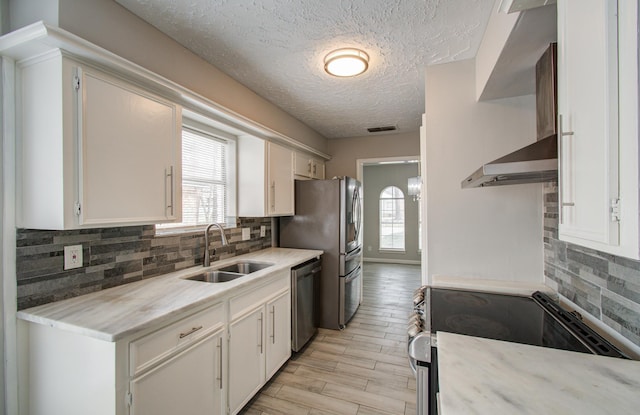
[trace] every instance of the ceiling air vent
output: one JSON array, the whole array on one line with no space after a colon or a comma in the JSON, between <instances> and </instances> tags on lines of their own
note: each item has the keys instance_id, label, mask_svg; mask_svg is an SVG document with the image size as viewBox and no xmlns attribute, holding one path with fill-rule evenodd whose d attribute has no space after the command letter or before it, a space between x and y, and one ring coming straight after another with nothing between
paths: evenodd
<instances>
[{"instance_id":1,"label":"ceiling air vent","mask_svg":"<svg viewBox=\"0 0 640 415\"><path fill-rule=\"evenodd\" d=\"M381 127L375 127L367 128L368 132L373 133L379 132L394 131L397 129L396 126L383 126Z\"/></svg>"}]
</instances>

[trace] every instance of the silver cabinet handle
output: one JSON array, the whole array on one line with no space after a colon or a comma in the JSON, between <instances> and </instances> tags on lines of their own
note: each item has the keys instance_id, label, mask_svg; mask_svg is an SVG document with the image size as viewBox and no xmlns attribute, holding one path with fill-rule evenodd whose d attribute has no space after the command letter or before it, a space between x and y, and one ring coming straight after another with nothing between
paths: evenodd
<instances>
[{"instance_id":1,"label":"silver cabinet handle","mask_svg":"<svg viewBox=\"0 0 640 415\"><path fill-rule=\"evenodd\" d=\"M218 376L219 384L219 389L223 389L223 370L222 366L223 364L223 360L222 355L223 351L222 346L223 348L222 341L223 343L222 334L219 340L219 345L218 343L217 347L219 350L219 378Z\"/></svg>"},{"instance_id":2,"label":"silver cabinet handle","mask_svg":"<svg viewBox=\"0 0 640 415\"><path fill-rule=\"evenodd\" d=\"M313 167L313 175L315 176L317 173L317 166L314 162Z\"/></svg>"},{"instance_id":3,"label":"silver cabinet handle","mask_svg":"<svg viewBox=\"0 0 640 415\"><path fill-rule=\"evenodd\" d=\"M272 308L270 312L272 317L272 332L271 336L270 336L272 340L272 344L275 344L275 305L272 305Z\"/></svg>"},{"instance_id":4,"label":"silver cabinet handle","mask_svg":"<svg viewBox=\"0 0 640 415\"><path fill-rule=\"evenodd\" d=\"M261 312L260 315L260 317L258 321L259 325L259 333L260 331L259 338L259 342L258 346L260 349L260 354L263 354L263 343L262 339L263 335L263 312Z\"/></svg>"},{"instance_id":5,"label":"silver cabinet handle","mask_svg":"<svg viewBox=\"0 0 640 415\"><path fill-rule=\"evenodd\" d=\"M169 181L169 195L170 199L168 203L167 204L166 208L170 210L172 217L174 214L174 168L175 167L171 166L169 168L165 170L165 176L166 174L165 181L168 177Z\"/></svg>"},{"instance_id":6,"label":"silver cabinet handle","mask_svg":"<svg viewBox=\"0 0 640 415\"><path fill-rule=\"evenodd\" d=\"M189 331L184 333L180 333L179 338L182 339L202 329L203 328L202 324L201 326L195 327L194 327L190 330Z\"/></svg>"},{"instance_id":7,"label":"silver cabinet handle","mask_svg":"<svg viewBox=\"0 0 640 415\"><path fill-rule=\"evenodd\" d=\"M566 136L573 136L575 132L563 132L563 115L559 113L558 118L558 207L559 223L562 224L563 222L563 211L564 206L572 206L576 205L572 202L564 203L563 186L563 146L564 142L563 138Z\"/></svg>"},{"instance_id":8,"label":"silver cabinet handle","mask_svg":"<svg viewBox=\"0 0 640 415\"><path fill-rule=\"evenodd\" d=\"M311 174L312 172L312 162L313 161L309 160L308 165L308 173Z\"/></svg>"},{"instance_id":9,"label":"silver cabinet handle","mask_svg":"<svg viewBox=\"0 0 640 415\"><path fill-rule=\"evenodd\" d=\"M271 196L272 194L271 203L271 211L274 212L275 210L275 201L276 193L275 191L276 187L276 183L277 182L273 181L271 187Z\"/></svg>"}]
</instances>

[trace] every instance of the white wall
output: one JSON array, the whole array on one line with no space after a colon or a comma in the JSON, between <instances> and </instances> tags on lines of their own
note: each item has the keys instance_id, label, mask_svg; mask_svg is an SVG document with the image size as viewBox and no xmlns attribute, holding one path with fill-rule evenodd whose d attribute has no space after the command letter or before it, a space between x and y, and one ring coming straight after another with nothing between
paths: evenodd
<instances>
[{"instance_id":1,"label":"white wall","mask_svg":"<svg viewBox=\"0 0 640 415\"><path fill-rule=\"evenodd\" d=\"M460 182L484 163L488 162L535 141L535 96L528 96L481 102L475 101L475 61L467 60L426 68L426 124L427 144L426 153L421 156L427 167L427 222L422 230L428 232L428 275L474 276L479 278L542 283L543 279L542 214L542 184L502 186L491 188L461 189Z\"/></svg>"},{"instance_id":2,"label":"white wall","mask_svg":"<svg viewBox=\"0 0 640 415\"><path fill-rule=\"evenodd\" d=\"M397 157L410 157L420 154L419 141L419 131L392 134L373 134L365 136L328 140L328 152L333 158L326 163L326 177L343 176L357 177L357 159L363 159Z\"/></svg>"}]
</instances>

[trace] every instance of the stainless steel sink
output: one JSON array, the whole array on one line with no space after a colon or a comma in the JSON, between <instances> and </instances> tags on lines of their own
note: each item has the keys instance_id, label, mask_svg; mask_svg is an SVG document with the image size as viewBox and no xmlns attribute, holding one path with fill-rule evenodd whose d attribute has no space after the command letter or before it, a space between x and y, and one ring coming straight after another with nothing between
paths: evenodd
<instances>
[{"instance_id":1,"label":"stainless steel sink","mask_svg":"<svg viewBox=\"0 0 640 415\"><path fill-rule=\"evenodd\" d=\"M272 263L266 263L250 261L243 261L224 266L213 270L206 271L184 279L195 281L199 281L211 283L220 283L232 281L251 273L264 269L273 265Z\"/></svg>"},{"instance_id":2,"label":"stainless steel sink","mask_svg":"<svg viewBox=\"0 0 640 415\"><path fill-rule=\"evenodd\" d=\"M227 272L218 270L214 270L201 273L191 277L186 278L187 280L207 282L210 283L220 283L232 281L238 278L245 276L245 274L236 273L232 272Z\"/></svg>"},{"instance_id":3,"label":"stainless steel sink","mask_svg":"<svg viewBox=\"0 0 640 415\"><path fill-rule=\"evenodd\" d=\"M236 263L222 267L216 269L219 271L237 273L246 275L266 268L271 266L274 264L268 263L257 262L249 261L245 261Z\"/></svg>"}]
</instances>

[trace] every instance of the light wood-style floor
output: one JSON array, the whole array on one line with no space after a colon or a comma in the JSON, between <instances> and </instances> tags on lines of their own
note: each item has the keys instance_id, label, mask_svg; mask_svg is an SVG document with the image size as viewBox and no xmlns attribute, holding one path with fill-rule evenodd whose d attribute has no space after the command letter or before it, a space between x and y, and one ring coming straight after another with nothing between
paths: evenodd
<instances>
[{"instance_id":1,"label":"light wood-style floor","mask_svg":"<svg viewBox=\"0 0 640 415\"><path fill-rule=\"evenodd\" d=\"M364 263L363 302L356 314L343 331L321 329L314 339L299 353L294 355L250 403L241 411L242 415L352 414L363 415L386 414L407 415L416 413L415 381L408 362L406 352L406 321L411 308L413 290L420 285L420 267L415 265Z\"/></svg>"}]
</instances>

